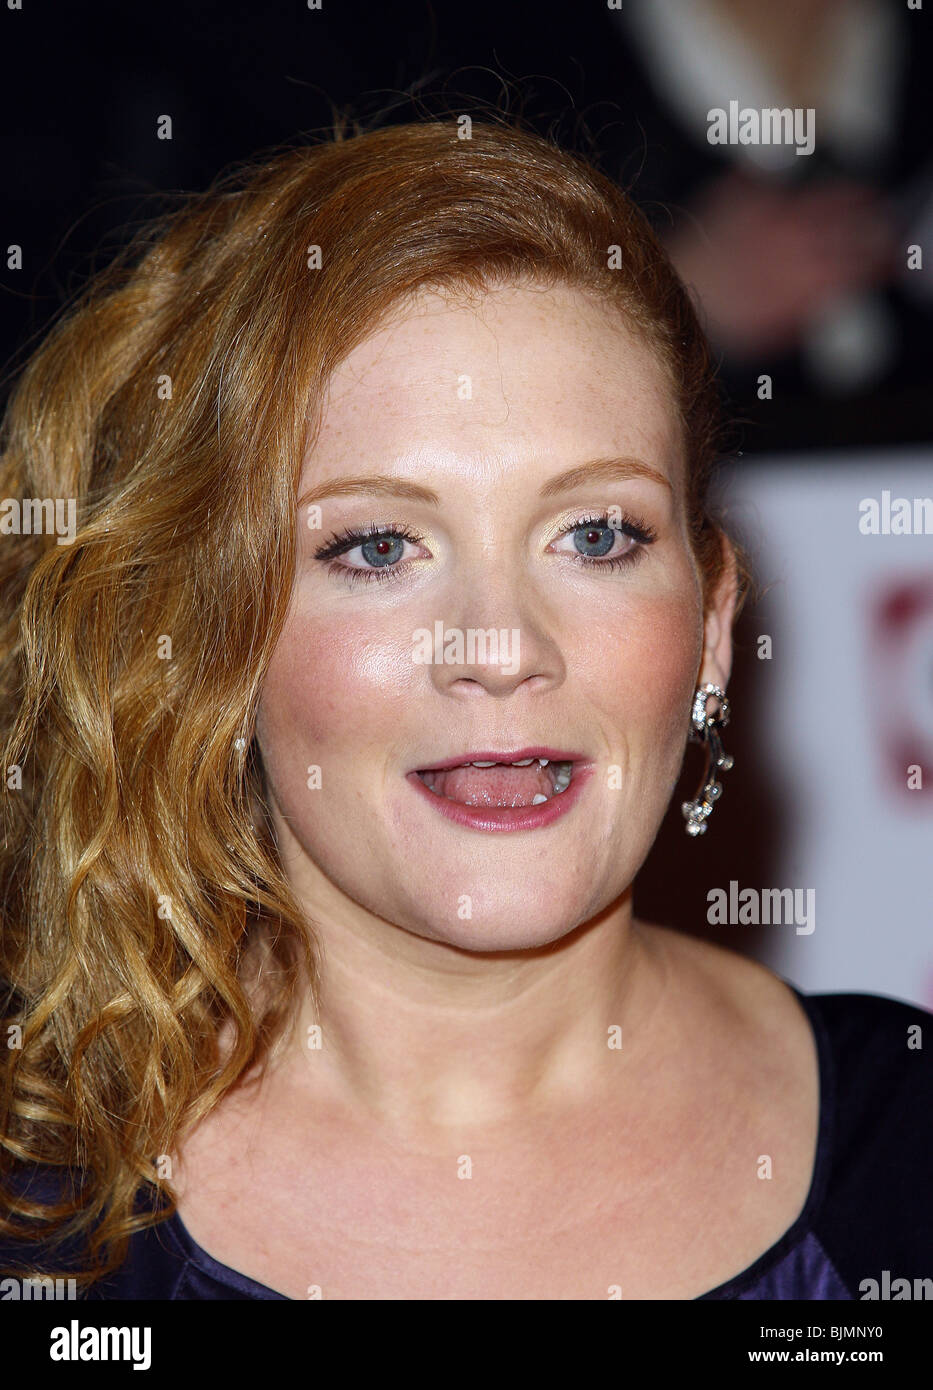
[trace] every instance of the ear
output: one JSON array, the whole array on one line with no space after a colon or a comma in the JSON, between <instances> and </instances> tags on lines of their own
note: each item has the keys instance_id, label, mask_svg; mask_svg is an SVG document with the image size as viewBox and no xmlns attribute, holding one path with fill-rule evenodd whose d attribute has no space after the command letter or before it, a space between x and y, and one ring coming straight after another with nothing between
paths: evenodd
<instances>
[{"instance_id":1,"label":"ear","mask_svg":"<svg viewBox=\"0 0 933 1390\"><path fill-rule=\"evenodd\" d=\"M723 561L723 570L715 590L708 600L708 605L704 620L704 649L697 684L713 683L726 691L732 668L732 631L738 593L738 578L735 551L729 539L720 532Z\"/></svg>"}]
</instances>

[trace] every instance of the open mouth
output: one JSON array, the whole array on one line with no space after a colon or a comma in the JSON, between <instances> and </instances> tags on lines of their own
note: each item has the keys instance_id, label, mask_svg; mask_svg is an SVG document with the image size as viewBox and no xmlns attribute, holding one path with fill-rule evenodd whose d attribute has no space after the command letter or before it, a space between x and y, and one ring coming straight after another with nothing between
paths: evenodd
<instances>
[{"instance_id":1,"label":"open mouth","mask_svg":"<svg viewBox=\"0 0 933 1390\"><path fill-rule=\"evenodd\" d=\"M428 789L436 795L466 806L515 808L541 805L565 792L571 783L575 765L573 760L555 760L544 757L530 757L514 762L466 762L441 769L418 769L417 775Z\"/></svg>"}]
</instances>

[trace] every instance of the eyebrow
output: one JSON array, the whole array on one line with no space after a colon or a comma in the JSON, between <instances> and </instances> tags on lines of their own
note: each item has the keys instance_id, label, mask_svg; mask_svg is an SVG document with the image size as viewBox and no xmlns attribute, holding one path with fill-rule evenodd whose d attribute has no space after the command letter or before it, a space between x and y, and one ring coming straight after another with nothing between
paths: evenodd
<instances>
[{"instance_id":1,"label":"eyebrow","mask_svg":"<svg viewBox=\"0 0 933 1390\"><path fill-rule=\"evenodd\" d=\"M540 495L546 499L583 485L598 482L625 481L636 479L644 479L659 484L673 493L673 484L663 473L637 458L627 457L622 458L608 457L581 464L558 475L543 486Z\"/></svg>"},{"instance_id":2,"label":"eyebrow","mask_svg":"<svg viewBox=\"0 0 933 1390\"><path fill-rule=\"evenodd\" d=\"M567 470L548 481L540 490L540 497L548 499L586 484L644 479L662 486L673 494L673 484L663 473L639 459L630 457L607 457L586 462ZM301 496L298 503L299 507L318 502L327 497L365 495L397 496L434 506L440 505L440 496L431 489L409 480L389 475L372 475L330 480L313 487Z\"/></svg>"}]
</instances>

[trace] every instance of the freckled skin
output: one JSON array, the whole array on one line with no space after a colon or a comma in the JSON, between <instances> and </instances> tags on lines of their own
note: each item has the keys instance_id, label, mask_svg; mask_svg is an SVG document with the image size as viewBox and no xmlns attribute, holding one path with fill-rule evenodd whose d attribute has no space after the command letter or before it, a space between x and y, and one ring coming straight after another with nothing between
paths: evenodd
<instances>
[{"instance_id":1,"label":"freckled skin","mask_svg":"<svg viewBox=\"0 0 933 1390\"><path fill-rule=\"evenodd\" d=\"M692 695L699 678L726 684L728 632L704 630L698 573L687 542L680 443L667 379L642 340L579 292L513 286L491 292L472 306L425 294L357 348L332 378L321 432L308 456L300 490L349 475L390 472L435 489L441 506L391 496L332 497L322 501L323 527L311 532L299 517L299 558L290 614L264 685L258 725L283 860L313 920L338 919L377 940L390 929L478 952L528 948L551 943L614 903L630 884L657 834L683 756ZM597 762L597 771L573 810L545 829L505 834L484 833L447 822L406 783L404 773L471 749L540 744L582 750ZM351 586L313 555L336 532L373 523L409 525L424 541L405 547L406 576ZM579 516L597 516L613 505L654 527L659 536L636 564L611 571L586 566L567 533ZM415 664L412 633L441 620L446 628L519 630L520 666ZM549 479L577 464L607 456L638 456L671 479L674 494L645 479L584 484L566 495L542 500L538 492ZM306 787L309 764L322 767L321 790ZM621 768L621 790L608 786L611 765ZM457 915L462 895L470 896L472 916ZM457 393L465 375L470 379L470 399ZM359 550L337 561L362 564Z\"/></svg>"}]
</instances>

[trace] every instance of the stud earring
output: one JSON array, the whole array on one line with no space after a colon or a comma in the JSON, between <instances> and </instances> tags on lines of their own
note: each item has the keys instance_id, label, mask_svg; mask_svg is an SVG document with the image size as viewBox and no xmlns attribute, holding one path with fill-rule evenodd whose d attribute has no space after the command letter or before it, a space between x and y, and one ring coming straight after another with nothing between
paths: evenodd
<instances>
[{"instance_id":1,"label":"stud earring","mask_svg":"<svg viewBox=\"0 0 933 1390\"><path fill-rule=\"evenodd\" d=\"M685 830L691 837L706 833L707 821L716 802L721 794L722 786L716 779L716 769L730 770L735 762L731 755L724 754L719 731L729 722L730 706L723 689L711 682L697 688L693 703L689 741L706 744L706 761L703 782L695 800L682 802L682 812L686 821ZM719 702L719 712L713 715L707 714L707 702L710 696L715 696Z\"/></svg>"}]
</instances>

